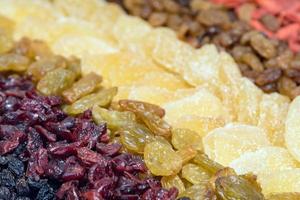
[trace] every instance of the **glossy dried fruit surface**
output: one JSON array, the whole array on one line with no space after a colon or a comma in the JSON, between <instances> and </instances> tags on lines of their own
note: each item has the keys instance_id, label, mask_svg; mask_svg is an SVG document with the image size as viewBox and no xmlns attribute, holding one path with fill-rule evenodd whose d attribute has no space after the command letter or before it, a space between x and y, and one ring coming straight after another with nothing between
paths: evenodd
<instances>
[{"instance_id":1,"label":"glossy dried fruit surface","mask_svg":"<svg viewBox=\"0 0 300 200\"><path fill-rule=\"evenodd\" d=\"M300 161L300 150L299 152L300 146L300 138L299 134L300 128L299 116L300 114L299 110L300 106L300 97L296 97L298 98L294 99L289 108L286 121L285 124L285 142L287 147L289 151L293 156L293 157L299 161Z\"/></svg>"},{"instance_id":2,"label":"glossy dried fruit surface","mask_svg":"<svg viewBox=\"0 0 300 200\"><path fill-rule=\"evenodd\" d=\"M172 132L172 145L177 149L183 149L189 147L191 147L197 150L203 150L202 137L196 132L192 131L188 129L173 129Z\"/></svg>"},{"instance_id":3,"label":"glossy dried fruit surface","mask_svg":"<svg viewBox=\"0 0 300 200\"><path fill-rule=\"evenodd\" d=\"M173 187L176 187L178 190L179 194L180 194L185 191L185 187L184 184L181 179L178 175L174 175L172 176L166 176L162 177L161 182L162 186L167 189L169 189Z\"/></svg>"},{"instance_id":4,"label":"glossy dried fruit surface","mask_svg":"<svg viewBox=\"0 0 300 200\"><path fill-rule=\"evenodd\" d=\"M94 91L99 85L102 80L102 77L94 73L89 73L73 84L72 87L67 89L68 90L63 91L62 96L64 97L67 102L72 103L78 99Z\"/></svg>"},{"instance_id":5,"label":"glossy dried fruit surface","mask_svg":"<svg viewBox=\"0 0 300 200\"><path fill-rule=\"evenodd\" d=\"M58 95L62 93L63 91L64 90L71 86L75 80L75 74L71 71L66 69L60 68L54 70L49 72L38 82L37 87L37 88L42 94L47 95Z\"/></svg>"},{"instance_id":6,"label":"glossy dried fruit surface","mask_svg":"<svg viewBox=\"0 0 300 200\"><path fill-rule=\"evenodd\" d=\"M104 89L100 90L99 92L88 95L81 98L72 104L71 105L67 105L64 109L68 114L78 114L83 112L86 110L91 108L96 105L104 107L109 105L111 102L113 98L117 93L117 89L115 86L114 88Z\"/></svg>"},{"instance_id":7,"label":"glossy dried fruit surface","mask_svg":"<svg viewBox=\"0 0 300 200\"><path fill-rule=\"evenodd\" d=\"M259 192L254 189L249 182L236 176L228 176L226 177L221 177L216 180L216 190L218 198L223 199L238 199L243 200L252 199L263 200L264 196Z\"/></svg>"},{"instance_id":8,"label":"glossy dried fruit surface","mask_svg":"<svg viewBox=\"0 0 300 200\"><path fill-rule=\"evenodd\" d=\"M189 181L190 182L195 185L205 185L208 183L210 176L208 172L203 168L197 165L193 164L187 164L183 166L182 171L182 177Z\"/></svg>"},{"instance_id":9,"label":"glossy dried fruit surface","mask_svg":"<svg viewBox=\"0 0 300 200\"><path fill-rule=\"evenodd\" d=\"M155 175L160 176L168 176L173 175L179 172L182 166L182 161L181 159L172 148L171 146L164 143L160 141L156 141L146 144L144 151L144 156L145 162L150 171Z\"/></svg>"},{"instance_id":10,"label":"glossy dried fruit surface","mask_svg":"<svg viewBox=\"0 0 300 200\"><path fill-rule=\"evenodd\" d=\"M134 114L130 112L121 112L112 110L108 110L104 108L102 108L98 106L93 106L92 112L94 121L99 124L103 123L107 123L108 127L114 131L118 130L122 128L130 125L135 123L136 122L136 118Z\"/></svg>"},{"instance_id":11,"label":"glossy dried fruit surface","mask_svg":"<svg viewBox=\"0 0 300 200\"><path fill-rule=\"evenodd\" d=\"M203 138L203 142L205 151L210 158L219 163L223 165L228 166L230 162L237 158L242 154L249 151L253 151L258 149L264 147L271 145L263 129L253 126L237 124L227 124L225 127L216 129L212 131L206 136Z\"/></svg>"},{"instance_id":12,"label":"glossy dried fruit surface","mask_svg":"<svg viewBox=\"0 0 300 200\"><path fill-rule=\"evenodd\" d=\"M127 124L129 125L123 127L120 133L121 139L122 144L129 150L134 152L137 153L143 154L144 152L145 145L153 141L154 140L154 136L149 129L148 130L145 126L138 124Z\"/></svg>"}]
</instances>

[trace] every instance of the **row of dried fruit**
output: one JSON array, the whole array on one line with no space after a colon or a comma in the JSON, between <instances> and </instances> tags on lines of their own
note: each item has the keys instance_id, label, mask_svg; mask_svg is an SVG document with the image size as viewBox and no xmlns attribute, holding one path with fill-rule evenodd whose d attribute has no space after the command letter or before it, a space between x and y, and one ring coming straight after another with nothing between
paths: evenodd
<instances>
[{"instance_id":1,"label":"row of dried fruit","mask_svg":"<svg viewBox=\"0 0 300 200\"><path fill-rule=\"evenodd\" d=\"M172 0L108 0L111 2L116 2L122 6L129 14L142 17L155 27L164 26L171 28L176 31L179 38L198 48L206 44L213 43L221 50L225 50L230 53L238 64L243 75L249 78L264 91L269 93L276 92L286 95L293 99L300 94L300 53L295 53L289 48L288 43L277 39L271 39L260 32L252 28L248 23L251 19L251 13L256 9L256 5L247 3L239 6L236 13L233 9L212 3L210 0L188 0L184 1ZM279 21L271 13L260 11L261 15L259 19L261 23L272 31L277 31L281 26ZM228 4L235 4L229 0ZM282 12L286 11L282 8ZM236 4L239 4L237 0Z\"/></svg>"},{"instance_id":2,"label":"row of dried fruit","mask_svg":"<svg viewBox=\"0 0 300 200\"><path fill-rule=\"evenodd\" d=\"M208 45L196 50L187 44L178 40L174 32L165 28L153 28L140 19L125 15L117 5L104 3L98 0L65 0L43 1L1 0L0 13L14 20L16 24L14 38L28 36L45 40L54 52L66 56L74 54L82 59L82 73L87 74L91 71L103 75L103 86L118 86L118 93L114 100L127 98L145 101L160 105L166 110L164 119L175 128L186 128L191 129L189 137L178 137L188 141L203 137L205 153L211 158L226 166L232 166L240 174L251 172L256 173L265 195L292 192L299 192L298 185L300 174L297 162L300 158L297 146L300 142L297 136L299 114L297 112L299 99L295 100L289 110L288 119L286 116L288 112L289 102L288 98L277 94L265 94L247 79L242 77L232 58L224 52L219 53L213 45ZM106 110L98 109L102 115L100 119L111 117ZM184 178L185 187L190 188L191 182ZM113 108L119 112L120 106L114 104ZM297 194L285 194L289 199L290 195L297 197ZM162 154L154 154L158 160ZM177 161L175 171L181 165ZM64 109L77 108L74 102L75 107L69 106ZM202 146L196 143L197 149ZM288 127L285 131L285 121ZM155 119L160 123L160 118ZM154 173L157 168L152 168ZM193 175L199 171L193 171ZM182 177L181 173L177 174Z\"/></svg>"},{"instance_id":3,"label":"row of dried fruit","mask_svg":"<svg viewBox=\"0 0 300 200\"><path fill-rule=\"evenodd\" d=\"M124 100L111 104L112 99L116 94L116 88L104 89L100 87L101 77L92 73L82 77L80 62L76 58L67 59L61 56L54 55L44 43L23 38L20 42L2 51L0 55L1 67L1 113L2 117L0 126L1 134L0 150L1 160L0 195L2 199L15 199L19 200L40 199L85 199L89 200L100 199L160 199L171 200L176 198L178 192L183 199L215 199L239 198L264 199L253 176L237 176L233 170L221 166L211 160L204 154L196 150L202 150L202 145L201 137L187 129L173 129L161 118L166 114L163 109L155 105L136 101ZM150 175L141 159L139 154L143 154L146 165L155 176L164 176L161 180L161 184ZM67 113L77 117L68 116L59 108L62 104L61 99L52 95L62 96L68 105L62 107ZM0 36L11 42L8 29L4 26L0 28L6 32ZM4 75L5 72L23 74L28 78L17 75ZM34 83L30 81L29 76L36 84L37 89L43 96L36 92ZM181 176L175 175L181 170Z\"/></svg>"}]
</instances>

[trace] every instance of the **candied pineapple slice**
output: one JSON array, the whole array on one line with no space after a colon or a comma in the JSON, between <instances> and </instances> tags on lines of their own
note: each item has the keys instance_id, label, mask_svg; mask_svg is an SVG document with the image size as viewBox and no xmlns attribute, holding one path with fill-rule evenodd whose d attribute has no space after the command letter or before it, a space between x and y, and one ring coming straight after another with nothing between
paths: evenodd
<instances>
[{"instance_id":1,"label":"candied pineapple slice","mask_svg":"<svg viewBox=\"0 0 300 200\"><path fill-rule=\"evenodd\" d=\"M158 105L162 105L171 101L173 101L173 93L170 91L164 88L147 86L132 86L128 96L129 99L142 101L147 102Z\"/></svg>"},{"instance_id":2,"label":"candied pineapple slice","mask_svg":"<svg viewBox=\"0 0 300 200\"><path fill-rule=\"evenodd\" d=\"M146 22L139 18L131 16L125 15L121 15L117 20L113 28L113 34L114 36L121 44L126 46L132 42L140 42L145 39L145 36L151 31L152 27Z\"/></svg>"},{"instance_id":3,"label":"candied pineapple slice","mask_svg":"<svg viewBox=\"0 0 300 200\"><path fill-rule=\"evenodd\" d=\"M239 157L244 153L254 151L258 149L263 147L270 146L270 143L263 129L254 126L239 124L228 124L224 127L215 129L206 135L203 139L203 141L205 152L210 158L219 163L227 167L231 162Z\"/></svg>"},{"instance_id":4,"label":"candied pineapple slice","mask_svg":"<svg viewBox=\"0 0 300 200\"><path fill-rule=\"evenodd\" d=\"M265 147L253 152L247 152L243 154L238 158L235 160L231 162L229 166L233 168L239 174L244 174L252 172L253 173L257 175L261 173L270 173L274 171L284 170L285 169L289 169L297 167L297 163L285 148L277 147Z\"/></svg>"},{"instance_id":5,"label":"candied pineapple slice","mask_svg":"<svg viewBox=\"0 0 300 200\"><path fill-rule=\"evenodd\" d=\"M215 46L213 45L205 45L201 48L196 50L190 50L191 54L189 59L185 67L184 65L183 77L186 81L192 85L197 86L204 83L212 83L212 84L217 81L219 74L219 66L218 64L219 54Z\"/></svg>"},{"instance_id":6,"label":"candied pineapple slice","mask_svg":"<svg viewBox=\"0 0 300 200\"><path fill-rule=\"evenodd\" d=\"M225 123L224 119L220 118L204 117L197 116L193 115L185 115L177 119L173 126L177 128L182 128L189 129L194 131L202 137L206 136L210 131L216 128L222 127L226 124Z\"/></svg>"},{"instance_id":7,"label":"candied pineapple slice","mask_svg":"<svg viewBox=\"0 0 300 200\"><path fill-rule=\"evenodd\" d=\"M180 89L188 88L189 86L188 84L179 77L175 75L168 72L149 72L132 84L141 86L154 86L167 89L173 91Z\"/></svg>"},{"instance_id":8,"label":"candied pineapple slice","mask_svg":"<svg viewBox=\"0 0 300 200\"><path fill-rule=\"evenodd\" d=\"M94 13L103 6L103 2L98 0L54 0L53 2L55 7L59 10L66 15L69 15L84 19L88 19L92 13Z\"/></svg>"},{"instance_id":9,"label":"candied pineapple slice","mask_svg":"<svg viewBox=\"0 0 300 200\"><path fill-rule=\"evenodd\" d=\"M150 60L145 60L132 53L128 52L117 52L119 53L114 53L106 55L99 56L99 60L98 68L95 67L98 71L104 78L104 85L119 86L130 85L139 78L143 76L148 73L156 71L162 71L164 70L158 67Z\"/></svg>"},{"instance_id":10,"label":"candied pineapple slice","mask_svg":"<svg viewBox=\"0 0 300 200\"><path fill-rule=\"evenodd\" d=\"M166 28L156 28L147 35L145 39L145 45L150 56L159 64L163 67L173 72L179 73L183 73L186 66L190 59L193 55L193 51L192 47L185 43L178 40L174 31Z\"/></svg>"},{"instance_id":11,"label":"candied pineapple slice","mask_svg":"<svg viewBox=\"0 0 300 200\"><path fill-rule=\"evenodd\" d=\"M247 124L252 125L257 125L258 121L259 109L259 105L263 94L264 93L248 79L243 77L239 83L239 89L237 97L237 102L236 102L238 122Z\"/></svg>"},{"instance_id":12,"label":"candied pineapple slice","mask_svg":"<svg viewBox=\"0 0 300 200\"><path fill-rule=\"evenodd\" d=\"M62 14L53 8L52 3L51 5L48 1L38 0L33 1L13 0L1 0L0 3L0 14L12 19L17 23L21 23L26 17L30 16L37 19L44 20L44 22L48 21L48 20L57 18L62 16Z\"/></svg>"},{"instance_id":13,"label":"candied pineapple slice","mask_svg":"<svg viewBox=\"0 0 300 200\"><path fill-rule=\"evenodd\" d=\"M280 193L300 192L300 168L293 168L295 169L290 169L278 171L275 171L271 173L266 173L262 174L258 177L258 181L261 185L263 194L266 195Z\"/></svg>"},{"instance_id":14,"label":"candied pineapple slice","mask_svg":"<svg viewBox=\"0 0 300 200\"><path fill-rule=\"evenodd\" d=\"M290 105L288 112L286 121L285 126L285 139L286 145L291 154L300 162L300 96L298 96L298 97L294 99Z\"/></svg>"},{"instance_id":15,"label":"candied pineapple slice","mask_svg":"<svg viewBox=\"0 0 300 200\"><path fill-rule=\"evenodd\" d=\"M269 139L273 145L280 146L285 146L284 141L285 122L288 110L289 105L289 101L290 102L288 98L283 96L276 93L272 93L274 94L264 94L260 103L259 108L259 114L258 125L259 127L264 128L267 133Z\"/></svg>"},{"instance_id":16,"label":"candied pineapple slice","mask_svg":"<svg viewBox=\"0 0 300 200\"><path fill-rule=\"evenodd\" d=\"M74 55L84 60L86 55L92 55L96 56L97 54L114 53L118 51L119 49L116 44L110 41L107 41L107 39L98 37L94 37L86 35L80 35L66 34L57 39L57 40L52 46L52 50L56 53L61 55L68 56Z\"/></svg>"},{"instance_id":17,"label":"candied pineapple slice","mask_svg":"<svg viewBox=\"0 0 300 200\"><path fill-rule=\"evenodd\" d=\"M179 100L168 103L163 106L166 111L166 120L172 124L176 124L174 123L181 117L187 115L192 115L196 116L205 117L219 118L224 119L227 115L225 110L220 100L205 88L198 88L200 89L191 96L188 96Z\"/></svg>"}]
</instances>

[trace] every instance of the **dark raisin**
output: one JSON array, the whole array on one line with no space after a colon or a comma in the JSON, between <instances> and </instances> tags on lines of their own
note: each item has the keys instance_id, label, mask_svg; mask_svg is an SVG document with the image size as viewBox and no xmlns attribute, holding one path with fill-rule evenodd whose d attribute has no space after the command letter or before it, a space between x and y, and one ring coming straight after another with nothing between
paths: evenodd
<instances>
[{"instance_id":1,"label":"dark raisin","mask_svg":"<svg viewBox=\"0 0 300 200\"><path fill-rule=\"evenodd\" d=\"M11 188L15 187L16 183L15 182L15 178L11 172L9 170L5 169L1 171L0 174L0 185L3 186L10 188Z\"/></svg>"},{"instance_id":2,"label":"dark raisin","mask_svg":"<svg viewBox=\"0 0 300 200\"><path fill-rule=\"evenodd\" d=\"M18 180L16 184L16 191L18 195L22 195L26 196L30 193L30 189L27 182L24 178L22 178Z\"/></svg>"},{"instance_id":3,"label":"dark raisin","mask_svg":"<svg viewBox=\"0 0 300 200\"><path fill-rule=\"evenodd\" d=\"M11 159L10 157L8 164L8 168L15 176L20 177L22 174L23 176L24 170L24 166L23 162L16 158L12 157Z\"/></svg>"},{"instance_id":4,"label":"dark raisin","mask_svg":"<svg viewBox=\"0 0 300 200\"><path fill-rule=\"evenodd\" d=\"M11 194L10 190L8 189L10 188L4 187L0 187L0 199L3 200L10 200Z\"/></svg>"}]
</instances>

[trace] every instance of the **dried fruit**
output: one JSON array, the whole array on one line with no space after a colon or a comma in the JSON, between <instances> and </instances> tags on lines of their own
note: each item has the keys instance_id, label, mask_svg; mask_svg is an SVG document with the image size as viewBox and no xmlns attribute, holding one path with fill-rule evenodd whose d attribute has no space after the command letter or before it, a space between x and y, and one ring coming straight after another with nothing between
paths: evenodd
<instances>
[{"instance_id":1,"label":"dried fruit","mask_svg":"<svg viewBox=\"0 0 300 200\"><path fill-rule=\"evenodd\" d=\"M66 69L60 68L54 70L49 72L38 82L37 87L37 88L42 94L47 95L58 95L62 93L63 91L64 90L71 86L75 80L75 74L71 71Z\"/></svg>"},{"instance_id":2,"label":"dried fruit","mask_svg":"<svg viewBox=\"0 0 300 200\"><path fill-rule=\"evenodd\" d=\"M120 136L122 144L129 150L134 152L137 153L143 154L144 153L144 149L146 144L152 142L154 139L154 137L152 133L147 128L142 125L138 124L127 124L127 125L123 127L121 133L120 131Z\"/></svg>"},{"instance_id":3,"label":"dried fruit","mask_svg":"<svg viewBox=\"0 0 300 200\"><path fill-rule=\"evenodd\" d=\"M134 114L130 112L122 112L110 110L105 109L98 106L93 106L92 112L94 121L99 124L106 122L104 123L107 123L108 127L113 130L118 130L122 128L130 125L135 123L136 122L136 118Z\"/></svg>"},{"instance_id":4,"label":"dried fruit","mask_svg":"<svg viewBox=\"0 0 300 200\"><path fill-rule=\"evenodd\" d=\"M189 181L190 182L195 185L206 185L208 182L210 177L208 172L206 170L199 166L194 164L187 164L182 167L182 177Z\"/></svg>"},{"instance_id":5,"label":"dried fruit","mask_svg":"<svg viewBox=\"0 0 300 200\"><path fill-rule=\"evenodd\" d=\"M88 109L90 109L94 106L97 105L103 107L108 106L111 102L113 98L116 94L117 93L117 89L116 87L112 87L114 88L104 89L100 90L99 92L88 95L81 98L72 104L71 105L67 105L64 109L68 114L78 114L83 112Z\"/></svg>"},{"instance_id":6,"label":"dried fruit","mask_svg":"<svg viewBox=\"0 0 300 200\"><path fill-rule=\"evenodd\" d=\"M299 114L300 102L300 97L295 98L290 105L287 116L285 124L285 140L286 146L290 152L296 160L300 161L300 150L299 152L300 146L300 135L298 134L300 130Z\"/></svg>"},{"instance_id":7,"label":"dried fruit","mask_svg":"<svg viewBox=\"0 0 300 200\"><path fill-rule=\"evenodd\" d=\"M207 192L207 190L205 186L203 185L194 185L188 188L182 193L180 193L179 197L183 198L184 199L183 197L187 197L194 200L201 200L205 199Z\"/></svg>"},{"instance_id":8,"label":"dried fruit","mask_svg":"<svg viewBox=\"0 0 300 200\"><path fill-rule=\"evenodd\" d=\"M251 185L247 180L240 178L237 176L226 176L224 177L220 177L216 179L215 185L216 189L217 197L221 199L238 199L243 200L252 199L263 200L264 196L252 186Z\"/></svg>"},{"instance_id":9,"label":"dried fruit","mask_svg":"<svg viewBox=\"0 0 300 200\"><path fill-rule=\"evenodd\" d=\"M246 174L251 172L258 176L262 173L270 173L274 171L278 171L297 167L297 163L296 162L291 156L286 149L278 147L264 147L266 148L261 148L253 152L247 152L243 154L238 158L230 163L229 166L233 168L237 173L238 174Z\"/></svg>"},{"instance_id":10,"label":"dried fruit","mask_svg":"<svg viewBox=\"0 0 300 200\"><path fill-rule=\"evenodd\" d=\"M179 194L180 194L185 191L185 187L181 179L178 175L175 175L171 176L166 176L162 177L161 182L162 185L164 187L162 188L169 189L173 187L176 187L178 190Z\"/></svg>"},{"instance_id":11,"label":"dried fruit","mask_svg":"<svg viewBox=\"0 0 300 200\"><path fill-rule=\"evenodd\" d=\"M197 150L203 150L202 137L197 133L188 129L173 129L172 132L172 145L177 149L183 149L188 147L192 147Z\"/></svg>"},{"instance_id":12,"label":"dried fruit","mask_svg":"<svg viewBox=\"0 0 300 200\"><path fill-rule=\"evenodd\" d=\"M98 75L94 73L89 73L73 84L72 87L67 89L68 90L63 91L62 95L65 99L67 102L72 103L78 99L94 91L99 85L99 84L102 80L101 76Z\"/></svg>"},{"instance_id":13,"label":"dried fruit","mask_svg":"<svg viewBox=\"0 0 300 200\"><path fill-rule=\"evenodd\" d=\"M230 162L237 158L244 153L247 152L256 150L262 147L270 146L270 143L263 129L256 127L247 125L235 124L227 124L225 127L216 129L212 131L206 136L203 139L203 141L205 152L210 158L219 163L223 165L228 166Z\"/></svg>"},{"instance_id":14,"label":"dried fruit","mask_svg":"<svg viewBox=\"0 0 300 200\"><path fill-rule=\"evenodd\" d=\"M170 145L165 144L164 142L159 141L155 141L145 145L144 152L144 159L146 164L149 169L154 175L163 176L168 176L176 174L179 172L182 166L182 162L181 157L177 155Z\"/></svg>"}]
</instances>

